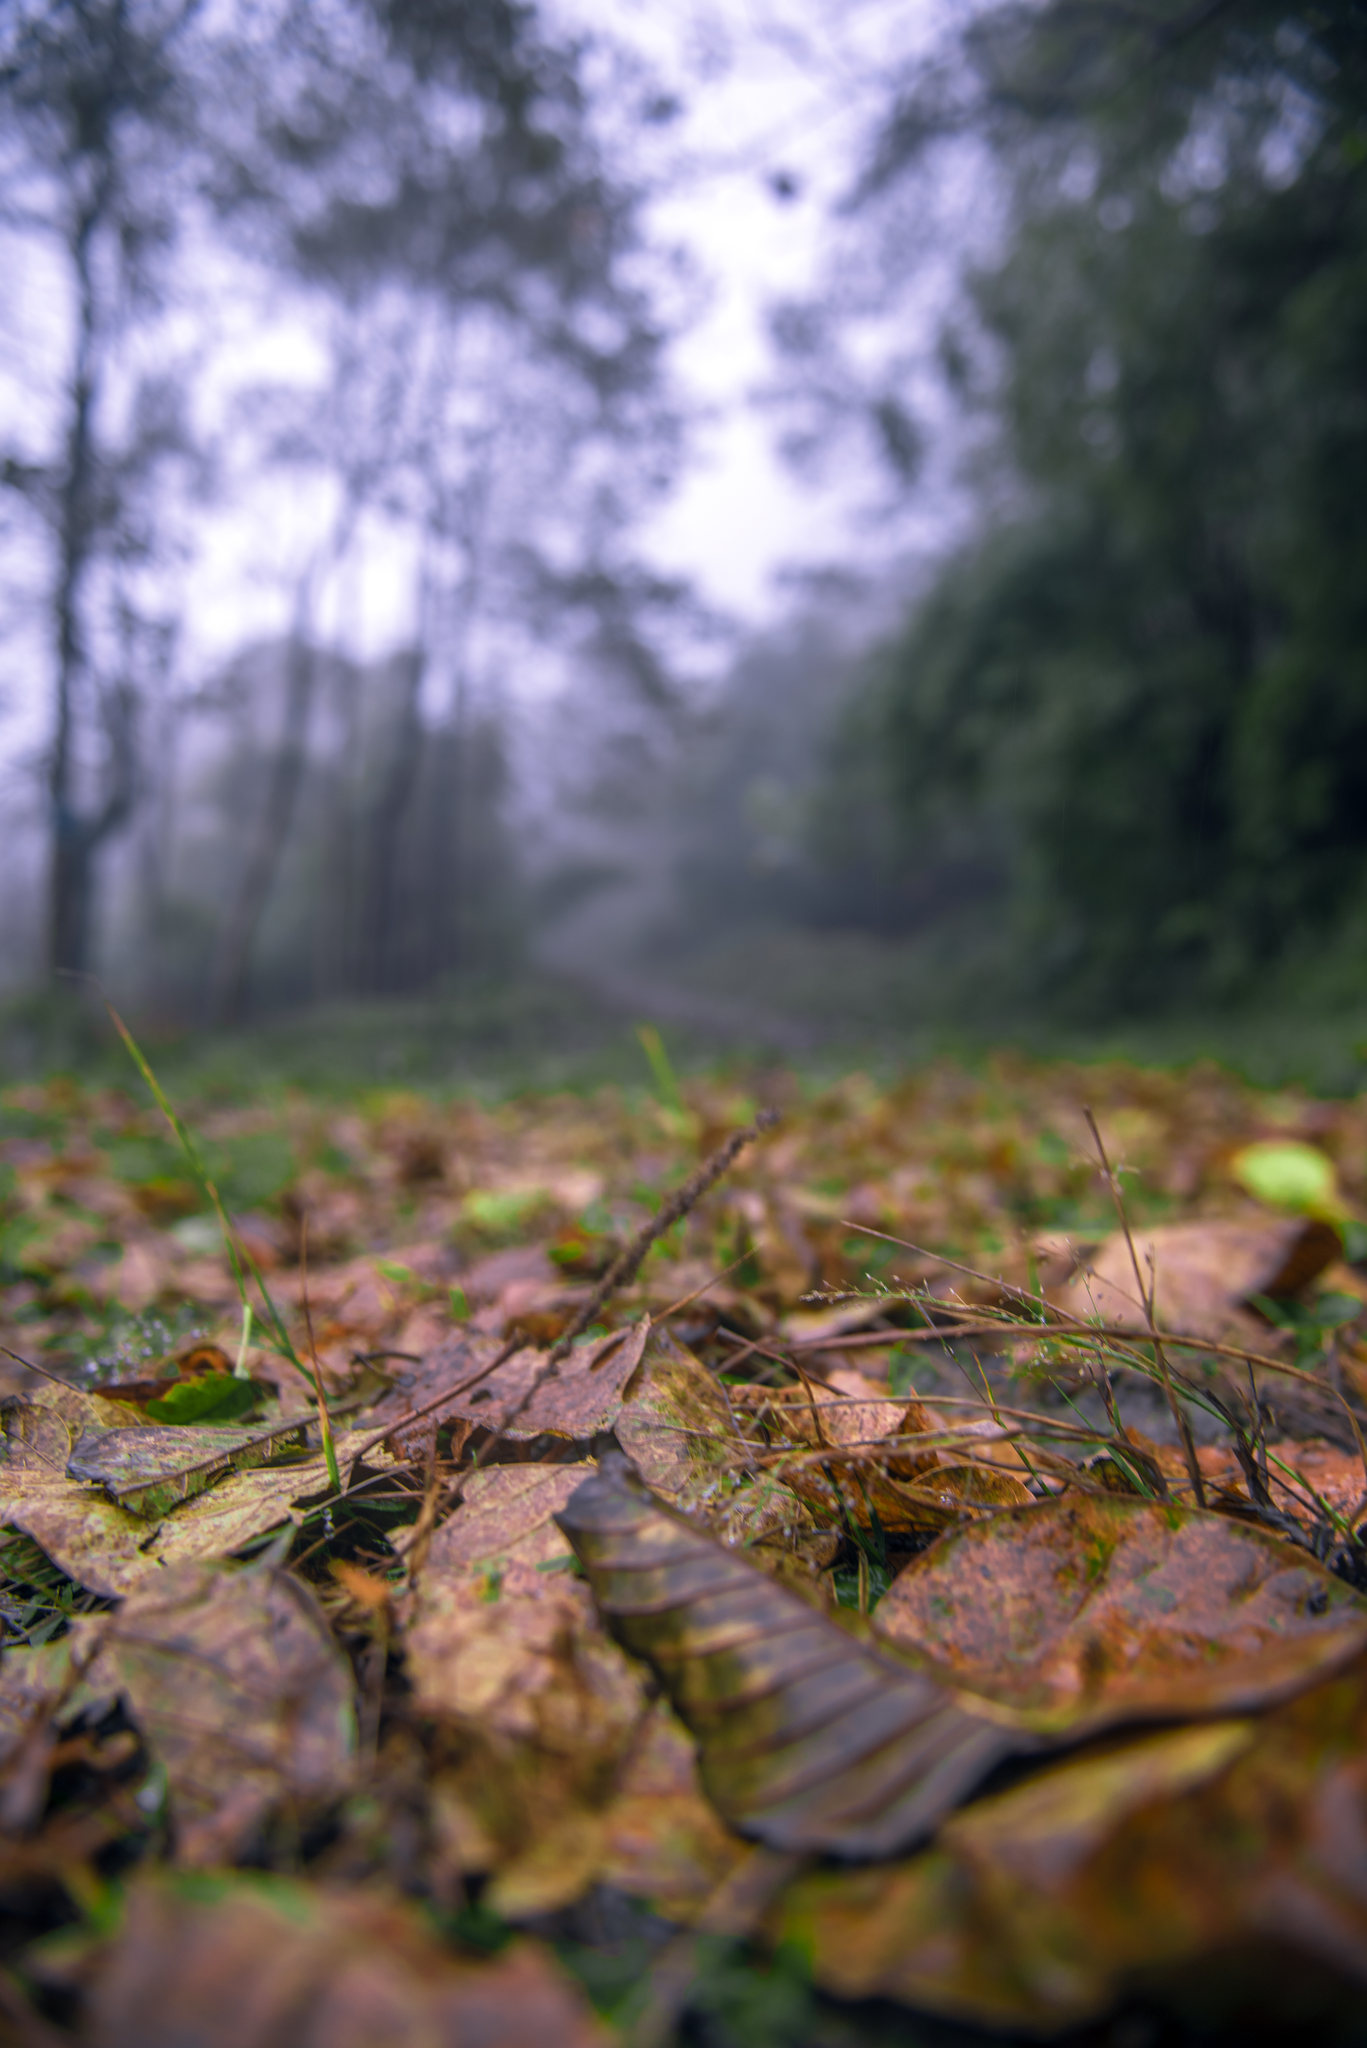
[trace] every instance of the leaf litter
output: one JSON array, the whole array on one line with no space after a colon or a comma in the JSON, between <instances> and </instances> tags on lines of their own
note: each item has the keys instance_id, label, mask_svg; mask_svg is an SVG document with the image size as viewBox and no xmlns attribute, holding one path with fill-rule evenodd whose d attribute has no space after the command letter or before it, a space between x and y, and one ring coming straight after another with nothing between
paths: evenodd
<instances>
[{"instance_id":1,"label":"leaf litter","mask_svg":"<svg viewBox=\"0 0 1367 2048\"><path fill-rule=\"evenodd\" d=\"M741 1944L760 2000L802 1954L801 2040L839 2039L837 2001L874 1999L1033 2039L1157 2002L1169 2025L1207 2028L1278 2010L1266 1958L1289 1957L1304 2012L1367 2011L1366 1283L1367 1105L1259 1095L1224 1077L998 1063L984 1076L938 1067L881 1092L858 1076L817 1097L769 1077L785 1114L775 1130L731 1082L704 1079L650 1098L427 1104L393 1094L339 1112L318 1101L206 1113L172 1213L119 1177L153 1127L123 1094L14 1090L1 1106L5 1347L11 1356L0 1463L0 1892L11 1909L3 2010L36 2042L664 2038L723 1997L722 1939ZM288 1169L257 1211L231 1208L232 1149L271 1138ZM1089 1100L1110 1151L1091 1147Z\"/></svg>"}]
</instances>

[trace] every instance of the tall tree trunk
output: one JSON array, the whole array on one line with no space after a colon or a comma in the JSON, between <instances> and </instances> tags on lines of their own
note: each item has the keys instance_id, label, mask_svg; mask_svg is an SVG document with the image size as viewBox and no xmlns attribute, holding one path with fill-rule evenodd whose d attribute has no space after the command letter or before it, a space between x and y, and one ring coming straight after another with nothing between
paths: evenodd
<instances>
[{"instance_id":1,"label":"tall tree trunk","mask_svg":"<svg viewBox=\"0 0 1367 2048\"><path fill-rule=\"evenodd\" d=\"M265 798L239 885L221 935L213 976L212 1015L219 1024L239 1024L246 1014L254 943L291 828L306 759L308 734L317 673L317 655L304 633L308 602L302 591L295 626L288 643L282 723L266 789Z\"/></svg>"},{"instance_id":2,"label":"tall tree trunk","mask_svg":"<svg viewBox=\"0 0 1367 2048\"><path fill-rule=\"evenodd\" d=\"M82 616L83 591L95 542L96 488L92 425L96 396L97 315L91 245L108 196L102 182L82 216L72 247L77 280L77 331L64 475L59 504L59 569L54 599L55 657L54 725L48 772L50 852L47 952L49 976L54 980L88 972L91 959L95 885L100 848L131 812L136 792L135 705L129 686L115 685L99 708L107 745L102 801L93 811L80 808L75 753L78 690L88 678Z\"/></svg>"},{"instance_id":3,"label":"tall tree trunk","mask_svg":"<svg viewBox=\"0 0 1367 2048\"><path fill-rule=\"evenodd\" d=\"M399 684L396 729L382 778L367 811L360 902L360 987L364 993L390 993L402 979L402 920L397 889L398 854L401 829L415 784L421 749L420 691L426 663L422 649L414 649L394 663Z\"/></svg>"}]
</instances>

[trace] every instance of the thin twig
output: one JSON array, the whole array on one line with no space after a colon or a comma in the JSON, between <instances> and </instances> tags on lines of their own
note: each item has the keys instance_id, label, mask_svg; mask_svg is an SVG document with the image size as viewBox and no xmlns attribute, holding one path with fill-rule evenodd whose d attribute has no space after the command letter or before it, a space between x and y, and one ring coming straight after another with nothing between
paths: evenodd
<instances>
[{"instance_id":1,"label":"thin twig","mask_svg":"<svg viewBox=\"0 0 1367 2048\"><path fill-rule=\"evenodd\" d=\"M658 1325L662 1325L683 1309L698 1300L746 1260L751 1254L745 1252L686 1296L677 1300L652 1320Z\"/></svg>"},{"instance_id":2,"label":"thin twig","mask_svg":"<svg viewBox=\"0 0 1367 2048\"><path fill-rule=\"evenodd\" d=\"M542 1385L557 1375L561 1363L569 1354L577 1337L588 1328L611 1296L634 1279L654 1243L687 1214L732 1165L742 1149L778 1122L778 1111L763 1110L748 1127L738 1130L711 1154L638 1232L613 1262L573 1321L557 1341L517 1402L496 1426L496 1433L505 1433L527 1409Z\"/></svg>"},{"instance_id":3,"label":"thin twig","mask_svg":"<svg viewBox=\"0 0 1367 2048\"><path fill-rule=\"evenodd\" d=\"M74 1388L74 1384L45 1366L22 1356L5 1345L0 1343L0 1352L28 1370L69 1391L85 1391ZM94 1393L99 1389L92 1389Z\"/></svg>"},{"instance_id":4,"label":"thin twig","mask_svg":"<svg viewBox=\"0 0 1367 2048\"><path fill-rule=\"evenodd\" d=\"M711 1154L688 1179L635 1234L607 1270L573 1321L551 1349L546 1365L557 1365L568 1355L576 1338L589 1327L610 1297L634 1279L654 1243L687 1214L732 1165L741 1151L778 1122L778 1111L764 1110L745 1128L736 1132Z\"/></svg>"}]
</instances>

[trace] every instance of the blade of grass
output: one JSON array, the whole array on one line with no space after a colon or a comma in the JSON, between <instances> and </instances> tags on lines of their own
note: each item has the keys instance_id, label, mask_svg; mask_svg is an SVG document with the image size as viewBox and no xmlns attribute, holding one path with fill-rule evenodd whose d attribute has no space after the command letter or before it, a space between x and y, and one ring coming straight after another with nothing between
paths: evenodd
<instances>
[{"instance_id":1,"label":"blade of grass","mask_svg":"<svg viewBox=\"0 0 1367 2048\"><path fill-rule=\"evenodd\" d=\"M319 1411L321 1435L329 1476L334 1492L340 1493L341 1488L330 1416L325 1397L313 1326L308 1288L307 1248L308 1220L306 1209L301 1220L300 1254L302 1303L313 1370L312 1378Z\"/></svg>"},{"instance_id":2,"label":"blade of grass","mask_svg":"<svg viewBox=\"0 0 1367 2048\"><path fill-rule=\"evenodd\" d=\"M170 1101L136 1039L113 1005L106 1000L108 1015L178 1141L195 1178L214 1209L244 1312L244 1331L252 1306L247 1285L248 1274L256 1285L264 1305L277 1352L312 1385L318 1402L321 1428L330 1481L335 1491L341 1489L325 1396L320 1379L299 1359L285 1324L257 1264L235 1230L219 1192L189 1130Z\"/></svg>"},{"instance_id":3,"label":"blade of grass","mask_svg":"<svg viewBox=\"0 0 1367 2048\"><path fill-rule=\"evenodd\" d=\"M1129 1254L1143 1311L1164 1391L1182 1449L1195 1500L1202 1510L1208 1505L1190 1424L1176 1393L1168 1360L1155 1322L1156 1276L1151 1257L1149 1262L1150 1284L1146 1291L1141 1273L1138 1256L1118 1180L1110 1161L1095 1117L1090 1107L1084 1107L1083 1114L1094 1141L1103 1175L1111 1195Z\"/></svg>"}]
</instances>

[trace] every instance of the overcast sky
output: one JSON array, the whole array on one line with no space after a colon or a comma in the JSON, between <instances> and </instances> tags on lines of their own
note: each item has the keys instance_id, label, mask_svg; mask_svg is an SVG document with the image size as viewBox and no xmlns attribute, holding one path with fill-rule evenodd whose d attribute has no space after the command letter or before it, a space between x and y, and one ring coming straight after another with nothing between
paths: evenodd
<instances>
[{"instance_id":1,"label":"overcast sky","mask_svg":"<svg viewBox=\"0 0 1367 2048\"><path fill-rule=\"evenodd\" d=\"M594 0L592 17L637 45L679 89L686 110L662 147L674 159L673 190L651 210L658 233L690 250L705 282L709 308L677 345L674 364L684 388L710 411L682 486L654 520L648 543L664 563L695 575L708 597L754 620L769 616L784 601L774 573L796 565L825 565L868 544L849 523L877 485L871 466L852 458L824 488L794 474L777 452L773 409L756 402L776 373L765 322L772 303L816 286L833 238L832 216L857 171L872 123L886 106L890 65L924 45L946 18L945 0L847 0L835 9L819 0L700 0L697 5L661 8L655 0Z\"/></svg>"},{"instance_id":2,"label":"overcast sky","mask_svg":"<svg viewBox=\"0 0 1367 2048\"><path fill-rule=\"evenodd\" d=\"M831 245L833 211L848 187L887 89L892 64L926 42L964 0L777 0L548 0L561 19L626 41L682 101L681 118L655 133L623 128L624 170L645 174L658 194L646 212L649 231L686 251L696 280L699 311L675 348L673 370L687 405L701 414L681 484L638 537L656 565L694 577L704 597L747 622L770 620L787 601L776 574L794 566L870 560L891 539L932 540L946 521L945 494L929 482L906 510L897 535L858 524L879 482L873 461L852 447L821 484L786 467L775 450L777 418L759 399L776 374L765 325L774 299L804 292L819 279ZM289 601L293 533L304 534L319 508L303 491L287 492L278 475L245 476L224 494L225 512L202 523L203 547L185 570L186 616L196 644L191 666L203 668L249 638L283 628ZM9 251L10 292L0 320L0 430L40 443L44 406L56 402L65 370L63 281L32 255ZM373 531L319 623L366 655L387 652L411 630L414 579L411 537ZM269 304L232 288L221 292L218 360L239 382L254 370L308 382L326 360L272 285ZM45 692L10 687L6 752L35 737ZM936 316L937 277L928 269L921 315L928 334ZM46 665L36 649L19 667L35 678ZM6 378L4 358L25 365L22 379Z\"/></svg>"}]
</instances>

